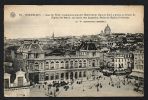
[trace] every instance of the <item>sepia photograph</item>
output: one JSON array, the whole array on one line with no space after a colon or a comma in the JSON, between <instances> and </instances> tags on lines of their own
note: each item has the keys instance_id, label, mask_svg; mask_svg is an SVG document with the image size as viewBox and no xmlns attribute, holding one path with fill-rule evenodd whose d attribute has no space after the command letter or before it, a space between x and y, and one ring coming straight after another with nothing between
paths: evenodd
<instances>
[{"instance_id":1,"label":"sepia photograph","mask_svg":"<svg viewBox=\"0 0 148 100\"><path fill-rule=\"evenodd\" d=\"M144 97L144 6L140 5L4 5L4 60L3 64L4 74L4 97Z\"/></svg>"}]
</instances>

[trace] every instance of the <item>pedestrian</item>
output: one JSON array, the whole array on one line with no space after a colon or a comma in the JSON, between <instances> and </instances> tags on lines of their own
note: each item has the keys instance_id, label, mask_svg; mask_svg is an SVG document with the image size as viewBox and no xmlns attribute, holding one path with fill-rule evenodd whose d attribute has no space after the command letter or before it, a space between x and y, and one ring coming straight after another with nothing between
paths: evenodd
<instances>
[{"instance_id":1,"label":"pedestrian","mask_svg":"<svg viewBox=\"0 0 148 100\"><path fill-rule=\"evenodd\" d=\"M102 88L102 84L100 82L100 88Z\"/></svg>"},{"instance_id":2,"label":"pedestrian","mask_svg":"<svg viewBox=\"0 0 148 100\"><path fill-rule=\"evenodd\" d=\"M97 93L99 90L99 86L97 86Z\"/></svg>"}]
</instances>

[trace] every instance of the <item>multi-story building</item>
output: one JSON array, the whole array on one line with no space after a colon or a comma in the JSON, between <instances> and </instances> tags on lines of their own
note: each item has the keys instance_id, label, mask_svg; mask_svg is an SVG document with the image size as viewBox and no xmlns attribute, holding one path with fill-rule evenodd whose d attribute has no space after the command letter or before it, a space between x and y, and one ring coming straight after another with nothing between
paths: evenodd
<instances>
[{"instance_id":1,"label":"multi-story building","mask_svg":"<svg viewBox=\"0 0 148 100\"><path fill-rule=\"evenodd\" d=\"M115 52L114 58L113 62L114 60L114 67L118 69L118 68L129 69L127 68L132 68L133 66L133 54L132 53L124 52L117 52L116 54Z\"/></svg>"},{"instance_id":2,"label":"multi-story building","mask_svg":"<svg viewBox=\"0 0 148 100\"><path fill-rule=\"evenodd\" d=\"M44 51L39 44L39 42L37 41L32 41L31 43L23 44L22 45L17 51L20 55L20 52L26 60L27 62L27 72L29 73L29 77L30 81L37 83L40 82L51 81L58 80L56 81L65 80L70 80L81 79L83 78L88 79L92 77L98 73L99 63L99 52L96 48L94 43L90 42L85 43L81 45L80 46L79 50L77 51L76 55L72 56L73 55L56 56L52 55L53 56L45 56L45 52Z\"/></svg>"},{"instance_id":3,"label":"multi-story building","mask_svg":"<svg viewBox=\"0 0 148 100\"><path fill-rule=\"evenodd\" d=\"M134 52L134 67L131 74L133 76L144 78L144 48L140 48L135 51Z\"/></svg>"}]
</instances>

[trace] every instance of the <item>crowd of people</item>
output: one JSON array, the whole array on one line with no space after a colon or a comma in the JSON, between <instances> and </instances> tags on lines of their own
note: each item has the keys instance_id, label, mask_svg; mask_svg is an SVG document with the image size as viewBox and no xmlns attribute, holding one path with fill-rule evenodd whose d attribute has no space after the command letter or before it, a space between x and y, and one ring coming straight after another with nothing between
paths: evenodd
<instances>
[{"instance_id":1,"label":"crowd of people","mask_svg":"<svg viewBox=\"0 0 148 100\"><path fill-rule=\"evenodd\" d=\"M54 81L51 83L49 83L45 82L44 84L40 84L36 85L38 86L38 89L43 89L45 90L45 94L48 96L55 97L61 92L64 91L68 91L69 89L71 90L76 89L78 88L74 85L80 86L84 89L81 91L87 91L87 89L97 88L96 89L97 92L101 91L101 89L107 86L115 88L124 88L124 86L125 86L129 87L126 85L132 85L132 84L131 80L127 78L124 76L118 76L114 75L108 76L101 75L97 76L94 76L91 81L94 83L89 82L88 81L90 80L86 80L86 82L87 82L89 83L89 87L85 85L84 87L84 84L85 82L83 79L79 80L72 80L68 82L64 81Z\"/></svg>"}]
</instances>

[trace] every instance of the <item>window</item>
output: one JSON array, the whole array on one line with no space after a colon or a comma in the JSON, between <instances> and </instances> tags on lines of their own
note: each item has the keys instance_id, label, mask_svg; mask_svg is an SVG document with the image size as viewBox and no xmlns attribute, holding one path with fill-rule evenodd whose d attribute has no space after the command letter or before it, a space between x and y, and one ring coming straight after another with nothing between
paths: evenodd
<instances>
[{"instance_id":1,"label":"window","mask_svg":"<svg viewBox=\"0 0 148 100\"><path fill-rule=\"evenodd\" d=\"M75 61L75 65L74 63L75 68L78 68L78 61Z\"/></svg>"},{"instance_id":2,"label":"window","mask_svg":"<svg viewBox=\"0 0 148 100\"><path fill-rule=\"evenodd\" d=\"M58 79L59 79L59 74L57 73L55 78Z\"/></svg>"},{"instance_id":3,"label":"window","mask_svg":"<svg viewBox=\"0 0 148 100\"><path fill-rule=\"evenodd\" d=\"M86 60L83 61L83 66L86 67Z\"/></svg>"},{"instance_id":4,"label":"window","mask_svg":"<svg viewBox=\"0 0 148 100\"><path fill-rule=\"evenodd\" d=\"M80 71L79 73L79 77L82 77L82 73Z\"/></svg>"},{"instance_id":5,"label":"window","mask_svg":"<svg viewBox=\"0 0 148 100\"><path fill-rule=\"evenodd\" d=\"M34 56L35 58L39 58L39 54L37 53L35 53Z\"/></svg>"},{"instance_id":6,"label":"window","mask_svg":"<svg viewBox=\"0 0 148 100\"><path fill-rule=\"evenodd\" d=\"M43 69L43 63L40 63L40 68Z\"/></svg>"},{"instance_id":7,"label":"window","mask_svg":"<svg viewBox=\"0 0 148 100\"><path fill-rule=\"evenodd\" d=\"M65 63L65 67L68 68L69 66L69 61L66 61Z\"/></svg>"},{"instance_id":8,"label":"window","mask_svg":"<svg viewBox=\"0 0 148 100\"><path fill-rule=\"evenodd\" d=\"M56 65L56 69L59 69L59 62L57 60Z\"/></svg>"},{"instance_id":9,"label":"window","mask_svg":"<svg viewBox=\"0 0 148 100\"><path fill-rule=\"evenodd\" d=\"M54 74L51 74L50 79L53 80L54 80Z\"/></svg>"},{"instance_id":10,"label":"window","mask_svg":"<svg viewBox=\"0 0 148 100\"><path fill-rule=\"evenodd\" d=\"M51 65L51 69L54 69L54 62L51 62L50 67Z\"/></svg>"},{"instance_id":11,"label":"window","mask_svg":"<svg viewBox=\"0 0 148 100\"><path fill-rule=\"evenodd\" d=\"M94 68L95 66L95 60L93 60L92 65Z\"/></svg>"},{"instance_id":12,"label":"window","mask_svg":"<svg viewBox=\"0 0 148 100\"><path fill-rule=\"evenodd\" d=\"M121 64L122 69L123 68L123 64Z\"/></svg>"},{"instance_id":13,"label":"window","mask_svg":"<svg viewBox=\"0 0 148 100\"><path fill-rule=\"evenodd\" d=\"M80 59L79 64L79 68L82 68L82 61Z\"/></svg>"},{"instance_id":14,"label":"window","mask_svg":"<svg viewBox=\"0 0 148 100\"><path fill-rule=\"evenodd\" d=\"M86 77L86 72L84 70L83 77Z\"/></svg>"},{"instance_id":15,"label":"window","mask_svg":"<svg viewBox=\"0 0 148 100\"><path fill-rule=\"evenodd\" d=\"M61 61L61 69L64 69L64 63L65 62Z\"/></svg>"},{"instance_id":16,"label":"window","mask_svg":"<svg viewBox=\"0 0 148 100\"><path fill-rule=\"evenodd\" d=\"M66 72L66 79L70 78L69 77L68 72Z\"/></svg>"},{"instance_id":17,"label":"window","mask_svg":"<svg viewBox=\"0 0 148 100\"><path fill-rule=\"evenodd\" d=\"M48 71L49 67L49 62L46 62L45 65L45 69L47 69Z\"/></svg>"},{"instance_id":18,"label":"window","mask_svg":"<svg viewBox=\"0 0 148 100\"><path fill-rule=\"evenodd\" d=\"M63 80L64 76L64 73L61 73L61 77Z\"/></svg>"},{"instance_id":19,"label":"window","mask_svg":"<svg viewBox=\"0 0 148 100\"><path fill-rule=\"evenodd\" d=\"M45 76L45 80L49 80L49 75L47 73Z\"/></svg>"},{"instance_id":20,"label":"window","mask_svg":"<svg viewBox=\"0 0 148 100\"><path fill-rule=\"evenodd\" d=\"M73 68L73 61L70 61L70 67Z\"/></svg>"},{"instance_id":21,"label":"window","mask_svg":"<svg viewBox=\"0 0 148 100\"><path fill-rule=\"evenodd\" d=\"M30 72L31 71L33 70L33 66L32 63L29 63Z\"/></svg>"},{"instance_id":22,"label":"window","mask_svg":"<svg viewBox=\"0 0 148 100\"><path fill-rule=\"evenodd\" d=\"M96 56L96 52L93 52L93 56Z\"/></svg>"},{"instance_id":23,"label":"window","mask_svg":"<svg viewBox=\"0 0 148 100\"><path fill-rule=\"evenodd\" d=\"M77 72L75 72L75 77L77 80Z\"/></svg>"},{"instance_id":24,"label":"window","mask_svg":"<svg viewBox=\"0 0 148 100\"><path fill-rule=\"evenodd\" d=\"M36 62L34 68L35 70L39 70L39 66L38 62Z\"/></svg>"}]
</instances>

